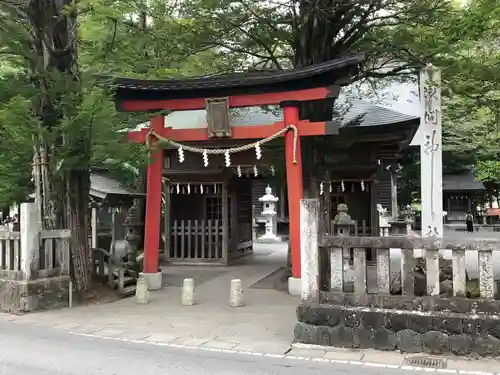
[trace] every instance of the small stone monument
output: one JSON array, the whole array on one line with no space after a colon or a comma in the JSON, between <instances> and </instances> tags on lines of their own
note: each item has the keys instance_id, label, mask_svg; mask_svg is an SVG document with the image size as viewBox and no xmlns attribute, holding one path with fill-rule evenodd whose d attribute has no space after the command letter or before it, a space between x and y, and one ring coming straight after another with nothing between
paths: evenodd
<instances>
[{"instance_id":1,"label":"small stone monument","mask_svg":"<svg viewBox=\"0 0 500 375\"><path fill-rule=\"evenodd\" d=\"M275 207L276 203L280 198L273 196L271 186L270 188L269 184L265 190L265 195L259 198L259 201L263 203L263 210L261 214L265 219L265 234L258 238L259 241L270 241L277 242L281 241L281 238L277 236L277 213Z\"/></svg>"},{"instance_id":2,"label":"small stone monument","mask_svg":"<svg viewBox=\"0 0 500 375\"><path fill-rule=\"evenodd\" d=\"M195 304L195 286L194 279L190 278L186 278L183 282L183 285L181 299L181 305L186 306L190 306Z\"/></svg>"},{"instance_id":3,"label":"small stone monument","mask_svg":"<svg viewBox=\"0 0 500 375\"><path fill-rule=\"evenodd\" d=\"M232 307L240 307L244 306L244 301L242 283L241 279L234 279L232 280L231 281L230 296L229 305Z\"/></svg>"}]
</instances>

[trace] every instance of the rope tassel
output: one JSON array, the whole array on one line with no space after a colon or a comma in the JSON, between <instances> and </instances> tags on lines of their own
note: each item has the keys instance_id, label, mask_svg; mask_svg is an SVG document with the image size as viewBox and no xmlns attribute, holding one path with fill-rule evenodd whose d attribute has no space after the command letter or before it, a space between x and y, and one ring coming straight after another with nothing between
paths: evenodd
<instances>
[{"instance_id":1,"label":"rope tassel","mask_svg":"<svg viewBox=\"0 0 500 375\"><path fill-rule=\"evenodd\" d=\"M209 162L208 161L208 155L207 150L204 150L202 151L203 155L203 159L204 167L208 167Z\"/></svg>"}]
</instances>

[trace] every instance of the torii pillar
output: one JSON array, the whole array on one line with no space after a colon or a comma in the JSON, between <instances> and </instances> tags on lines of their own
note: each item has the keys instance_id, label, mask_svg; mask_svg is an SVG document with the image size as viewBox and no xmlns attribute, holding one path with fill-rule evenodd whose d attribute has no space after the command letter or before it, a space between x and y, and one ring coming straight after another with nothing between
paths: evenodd
<instances>
[{"instance_id":1,"label":"torii pillar","mask_svg":"<svg viewBox=\"0 0 500 375\"><path fill-rule=\"evenodd\" d=\"M288 132L285 136L286 177L288 193L289 221L289 238L291 250L292 276L288 281L288 285L289 293L293 295L300 295L302 286L301 281L301 241L300 237L301 233L300 222L300 202L303 197L303 178L301 154L301 146L300 137L295 141L293 132ZM283 109L284 122L285 126L292 125L297 126L299 123L299 112L300 102L292 101L287 101L280 104Z\"/></svg>"}]
</instances>

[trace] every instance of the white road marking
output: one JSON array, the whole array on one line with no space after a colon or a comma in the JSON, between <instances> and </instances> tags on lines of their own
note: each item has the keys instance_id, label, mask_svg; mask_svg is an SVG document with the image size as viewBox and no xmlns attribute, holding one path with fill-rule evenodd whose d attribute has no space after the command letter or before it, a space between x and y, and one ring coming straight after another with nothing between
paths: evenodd
<instances>
[{"instance_id":1,"label":"white road marking","mask_svg":"<svg viewBox=\"0 0 500 375\"><path fill-rule=\"evenodd\" d=\"M93 334L67 331L67 333L79 336L101 339L127 342L137 344L145 344L165 347L178 348L233 354L259 356L275 358L305 361L323 362L327 363L346 364L357 366L397 369L409 371L414 371L435 372L451 374L476 375L500 375L500 373L492 373L477 371L446 369L440 369L402 365L398 365L370 362L340 360L321 358L296 356L290 355L268 354L260 352L242 351L235 349L221 349L199 346L194 346L161 342L150 341L113 337L101 336Z\"/></svg>"}]
</instances>

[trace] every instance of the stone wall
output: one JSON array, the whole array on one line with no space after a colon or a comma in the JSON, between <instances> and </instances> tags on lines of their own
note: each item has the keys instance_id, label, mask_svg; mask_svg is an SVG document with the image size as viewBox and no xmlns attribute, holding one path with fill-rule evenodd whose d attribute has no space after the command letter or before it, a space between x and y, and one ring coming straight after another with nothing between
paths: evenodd
<instances>
[{"instance_id":1,"label":"stone wall","mask_svg":"<svg viewBox=\"0 0 500 375\"><path fill-rule=\"evenodd\" d=\"M39 279L28 281L10 280L0 279L0 311L11 313L23 313L35 310L41 310L64 307L68 306L69 300L70 276L60 276L43 279Z\"/></svg>"},{"instance_id":2,"label":"stone wall","mask_svg":"<svg viewBox=\"0 0 500 375\"><path fill-rule=\"evenodd\" d=\"M414 353L425 352L431 354L440 354L451 353L457 355L468 355L474 353L483 357L500 356L500 300L473 300L455 297L448 298L427 296L418 298L401 296L363 295L356 295L345 293L323 293L318 301L304 301L297 309L298 322L295 328L295 341L300 343L351 348L369 348L380 350Z\"/></svg>"},{"instance_id":3,"label":"stone wall","mask_svg":"<svg viewBox=\"0 0 500 375\"><path fill-rule=\"evenodd\" d=\"M68 306L69 300L70 276L70 244L71 232L67 230L43 230L38 206L34 203L22 203L21 208L19 232L9 231L0 231L0 284L0 311L18 313Z\"/></svg>"}]
</instances>

